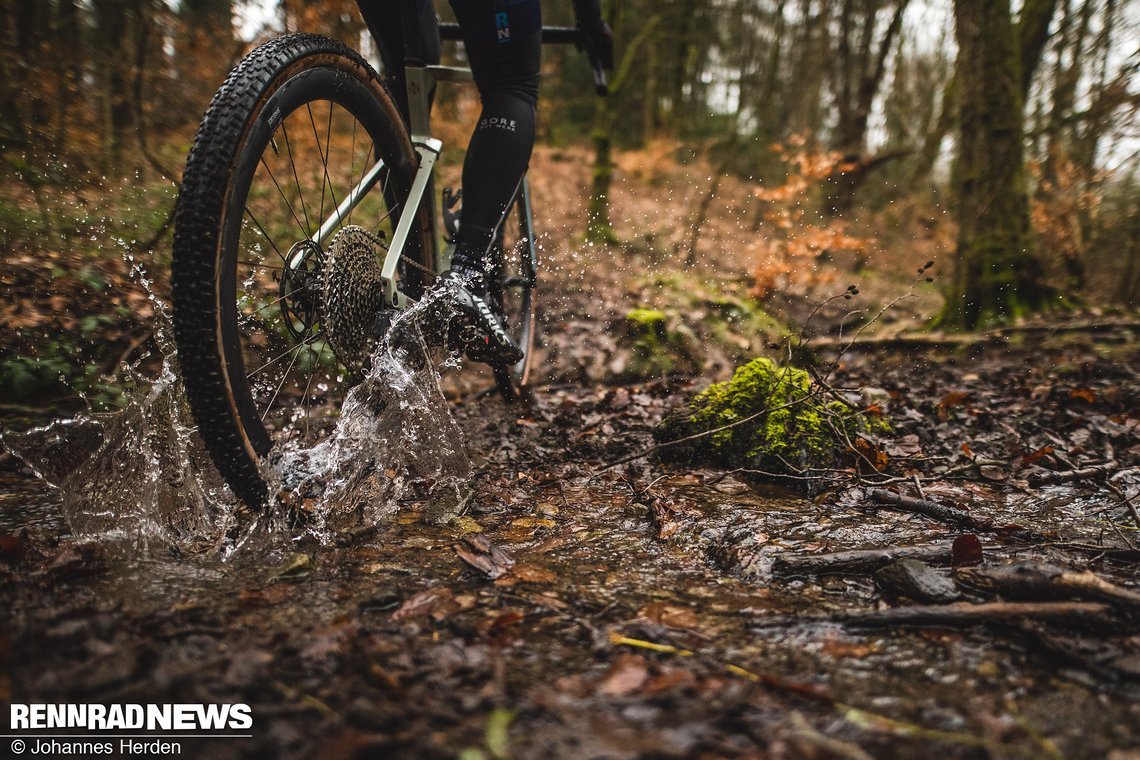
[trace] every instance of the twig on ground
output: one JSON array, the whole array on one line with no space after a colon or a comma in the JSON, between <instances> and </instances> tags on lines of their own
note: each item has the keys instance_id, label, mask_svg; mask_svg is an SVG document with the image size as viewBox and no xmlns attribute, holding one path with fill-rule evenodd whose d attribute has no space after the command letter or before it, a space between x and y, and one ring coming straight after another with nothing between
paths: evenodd
<instances>
[{"instance_id":1,"label":"twig on ground","mask_svg":"<svg viewBox=\"0 0 1140 760\"><path fill-rule=\"evenodd\" d=\"M1140 593L1109 582L1091 572L1078 572L1039 562L1026 561L989 568L962 568L957 573L959 578L969 585L1010 598L1018 599L1069 598L1091 599L1134 611L1140 611Z\"/></svg>"},{"instance_id":2,"label":"twig on ground","mask_svg":"<svg viewBox=\"0 0 1140 760\"><path fill-rule=\"evenodd\" d=\"M995 527L992 519L979 517L957 508L948 506L929 500L903 496L883 489L872 489L869 494L871 500L884 504L899 507L906 511L917 513L938 521L953 524L975 531L992 531Z\"/></svg>"},{"instance_id":3,"label":"twig on ground","mask_svg":"<svg viewBox=\"0 0 1140 760\"><path fill-rule=\"evenodd\" d=\"M895 335L842 338L828 337L813 338L807 342L809 348L838 348L844 352L854 347L869 346L888 348L914 348L919 347L968 346L1003 342L1002 336L980 334L966 335L934 335L923 333L901 333Z\"/></svg>"},{"instance_id":4,"label":"twig on ground","mask_svg":"<svg viewBox=\"0 0 1140 760\"><path fill-rule=\"evenodd\" d=\"M714 434L746 424L764 415L775 411L793 407L804 403L811 399L814 394L810 394L799 399L777 406L764 409L746 417L719 427L693 434L671 441L662 442L621 458L596 470L595 475L625 463L642 458L660 450L703 438Z\"/></svg>"},{"instance_id":5,"label":"twig on ground","mask_svg":"<svg viewBox=\"0 0 1140 760\"><path fill-rule=\"evenodd\" d=\"M824 735L809 724L807 720L797 711L793 711L790 716L795 739L821 751L825 756L835 758L839 760L875 760L872 756L855 744Z\"/></svg>"},{"instance_id":6,"label":"twig on ground","mask_svg":"<svg viewBox=\"0 0 1140 760\"><path fill-rule=\"evenodd\" d=\"M915 333L902 333L894 335L861 337L819 337L805 341L808 348L827 348L840 347L844 350L857 346L870 346L895 348L973 345L994 342L1004 342L1009 334L1043 332L1053 333L1092 332L1110 331L1116 329L1137 329L1140 325L1137 321L1110 321L1065 325L1028 325L1007 327L966 335Z\"/></svg>"},{"instance_id":7,"label":"twig on ground","mask_svg":"<svg viewBox=\"0 0 1140 760\"><path fill-rule=\"evenodd\" d=\"M933 626L966 627L982 624L1019 624L1026 620L1080 623L1110 623L1113 619L1111 607L1107 604L1088 602L994 602L975 604L966 602L941 605L921 605L892 608L843 616L834 619L848 625L870 627L911 626Z\"/></svg>"},{"instance_id":8,"label":"twig on ground","mask_svg":"<svg viewBox=\"0 0 1140 760\"><path fill-rule=\"evenodd\" d=\"M1011 547L1007 550L1011 552L1031 551L1043 548L1057 548L1089 553L1109 558L1116 561L1135 563L1140 563L1140 550L1122 547L1114 547L1088 543L1069 541L1043 541L1016 547Z\"/></svg>"},{"instance_id":9,"label":"twig on ground","mask_svg":"<svg viewBox=\"0 0 1140 760\"><path fill-rule=\"evenodd\" d=\"M916 559L936 564L950 564L953 558L953 545L949 542L938 544L915 546L891 547L880 549L846 551L813 555L788 555L776 557L773 562L773 571L781 575L861 574L871 572L894 561L902 559Z\"/></svg>"},{"instance_id":10,"label":"twig on ground","mask_svg":"<svg viewBox=\"0 0 1140 760\"><path fill-rule=\"evenodd\" d=\"M925 492L922 486L919 476L916 473L912 475L912 479L916 489L920 497L924 500L928 500L927 494Z\"/></svg>"},{"instance_id":11,"label":"twig on ground","mask_svg":"<svg viewBox=\"0 0 1140 760\"><path fill-rule=\"evenodd\" d=\"M1029 475L1028 480L1030 484L1035 486L1046 485L1053 485L1100 477L1109 474L1119 466L1115 461L1061 472L1052 471L1040 473L1033 473Z\"/></svg>"},{"instance_id":12,"label":"twig on ground","mask_svg":"<svg viewBox=\"0 0 1140 760\"><path fill-rule=\"evenodd\" d=\"M1133 502L1140 496L1140 491L1130 497L1125 494L1126 493L1110 480L1105 483L1106 487L1116 495L1120 500L1120 505L1114 505L1106 509L1114 509L1118 506L1123 505L1131 514L1136 524L1137 528L1140 528L1140 512Z\"/></svg>"}]
</instances>

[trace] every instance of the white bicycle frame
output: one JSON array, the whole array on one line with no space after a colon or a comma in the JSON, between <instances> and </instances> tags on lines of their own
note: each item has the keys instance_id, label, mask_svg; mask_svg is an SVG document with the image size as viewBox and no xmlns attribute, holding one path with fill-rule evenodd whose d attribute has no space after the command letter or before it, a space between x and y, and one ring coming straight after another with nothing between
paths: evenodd
<instances>
[{"instance_id":1,"label":"white bicycle frame","mask_svg":"<svg viewBox=\"0 0 1140 760\"><path fill-rule=\"evenodd\" d=\"M432 83L439 81L468 82L473 80L470 69L438 65L416 66L410 65L405 68L411 127L411 142L419 158L419 166L405 203L405 211L418 209L423 200L436 162L443 148L443 142L430 135L430 108L429 95ZM410 232L418 217L417 213L402 213L398 222L381 268L381 283L385 304L398 309L406 308L412 301L397 288L397 270ZM322 223L310 240L320 248L341 225L343 220L378 183L384 167L383 161L378 161L365 174L362 179ZM299 250L288 263L291 268L298 269L304 264L305 252ZM442 272L448 264L449 255L445 252L444 256L434 256L436 273ZM436 250L437 221L433 213L430 224L430 237Z\"/></svg>"}]
</instances>

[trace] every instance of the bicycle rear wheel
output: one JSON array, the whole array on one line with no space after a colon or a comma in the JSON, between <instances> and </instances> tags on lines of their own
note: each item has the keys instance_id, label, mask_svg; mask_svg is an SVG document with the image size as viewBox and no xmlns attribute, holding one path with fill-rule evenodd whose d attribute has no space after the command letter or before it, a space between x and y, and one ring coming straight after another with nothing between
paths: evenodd
<instances>
[{"instance_id":1,"label":"bicycle rear wheel","mask_svg":"<svg viewBox=\"0 0 1140 760\"><path fill-rule=\"evenodd\" d=\"M352 223L387 241L404 212L417 215L404 256L412 261L400 286L413 299L423 292L431 258L430 221L423 209L403 209L418 163L396 105L375 72L358 54L336 41L307 33L276 38L253 51L237 66L215 96L201 124L189 155L176 210L172 279L175 336L186 393L201 436L221 474L239 497L255 508L265 503L267 486L259 464L274 446L287 442L310 446L334 426L344 393L358 376L342 367L325 339L321 324L322 270L326 246L337 230ZM377 181L351 210L345 199L371 171Z\"/></svg>"},{"instance_id":2,"label":"bicycle rear wheel","mask_svg":"<svg viewBox=\"0 0 1140 760\"><path fill-rule=\"evenodd\" d=\"M530 381L536 342L535 294L538 265L538 252L533 225L533 213L528 183L524 176L517 194L506 214L497 239L496 273L491 279L490 293L505 320L507 330L523 352L523 359L512 365L492 365L494 377L501 394L507 401L519 398Z\"/></svg>"}]
</instances>

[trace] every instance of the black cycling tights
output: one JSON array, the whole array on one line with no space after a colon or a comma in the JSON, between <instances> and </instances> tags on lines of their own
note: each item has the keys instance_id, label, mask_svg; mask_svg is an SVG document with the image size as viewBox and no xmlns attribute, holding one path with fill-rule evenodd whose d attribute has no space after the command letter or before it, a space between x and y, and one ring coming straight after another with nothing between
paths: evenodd
<instances>
[{"instance_id":1,"label":"black cycling tights","mask_svg":"<svg viewBox=\"0 0 1140 760\"><path fill-rule=\"evenodd\" d=\"M463 34L466 51L482 101L482 111L467 152L462 177L464 196L455 259L471 265L483 256L528 165L535 137L535 114L539 88L541 39L540 0L450 0ZM406 93L402 64L404 44L397 0L359 0L362 15L379 44L387 72L393 78L397 99L406 112ZM431 0L418 0L421 29L431 30L421 42L424 63L439 63L440 47Z\"/></svg>"}]
</instances>

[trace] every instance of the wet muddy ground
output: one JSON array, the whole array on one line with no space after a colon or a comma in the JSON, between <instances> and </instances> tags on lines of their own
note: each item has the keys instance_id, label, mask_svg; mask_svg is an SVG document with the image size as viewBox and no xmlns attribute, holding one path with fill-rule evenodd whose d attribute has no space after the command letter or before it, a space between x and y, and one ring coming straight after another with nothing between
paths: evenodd
<instances>
[{"instance_id":1,"label":"wet muddy ground","mask_svg":"<svg viewBox=\"0 0 1140 760\"><path fill-rule=\"evenodd\" d=\"M774 486L744 472L649 456L606 467L653 444L652 428L698 387L680 379L623 386L538 387L529 406L507 406L489 396L453 405L474 460L473 494L406 497L392 519L320 545L281 517L276 537L230 558L151 556L71 540L53 497L6 454L0 512L1 699L18 702L249 703L254 717L253 738L186 742L183 754L206 757L401 757L1110 758L1124 760L1140 754L1140 617L1117 605L1048 621L1003 618L995 624L876 625L865 615L917 604L890 592L869 570L822 575L781 571L780 559L849 550L936 545L970 532L982 544L982 569L1029 559L1089 571L1125 590L1140 587L1140 532L1129 511L1140 489L1136 353L1130 333L1124 341L1076 341L929 350L865 349L847 354L830 375L837 387L869 392L897 424L894 437L874 443L885 471L840 470L810 498L793 481ZM992 520L989 530L970 530L876 503L875 486L960 506ZM965 584L961 570L939 569L963 605L993 601L994 593ZM1034 485L1043 474L1108 463L1094 475L1070 482Z\"/></svg>"}]
</instances>

